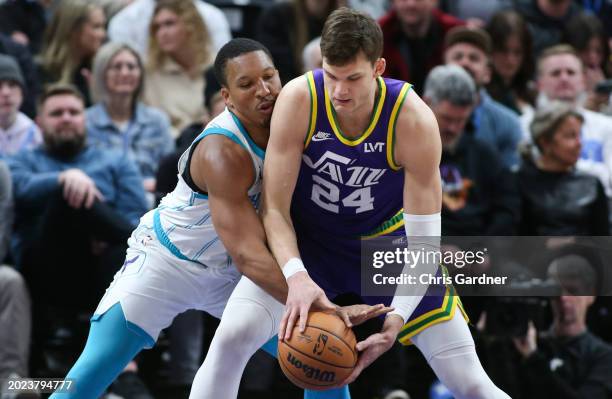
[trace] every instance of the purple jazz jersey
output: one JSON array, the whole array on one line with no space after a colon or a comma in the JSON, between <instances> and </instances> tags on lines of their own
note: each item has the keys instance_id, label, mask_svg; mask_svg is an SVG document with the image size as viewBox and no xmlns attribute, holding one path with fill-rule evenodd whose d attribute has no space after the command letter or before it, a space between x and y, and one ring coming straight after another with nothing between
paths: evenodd
<instances>
[{"instance_id":1,"label":"purple jazz jersey","mask_svg":"<svg viewBox=\"0 0 612 399\"><path fill-rule=\"evenodd\" d=\"M306 74L311 95L311 118L300 170L292 203L292 218L296 232L301 256L311 276L331 297L344 292L360 292L360 240L365 237L379 236L394 233L403 234L402 218L404 174L393 158L393 151L396 119L402 104L411 86L405 82L389 79L377 78L378 87L373 116L365 132L354 138L344 135L335 119L335 112L324 88L322 69Z\"/></svg>"}]
</instances>

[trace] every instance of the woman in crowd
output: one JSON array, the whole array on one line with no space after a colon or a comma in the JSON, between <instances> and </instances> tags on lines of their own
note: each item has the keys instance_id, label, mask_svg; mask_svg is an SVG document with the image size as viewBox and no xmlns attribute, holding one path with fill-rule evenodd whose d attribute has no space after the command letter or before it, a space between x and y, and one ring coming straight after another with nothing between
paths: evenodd
<instances>
[{"instance_id":1,"label":"woman in crowd","mask_svg":"<svg viewBox=\"0 0 612 399\"><path fill-rule=\"evenodd\" d=\"M71 83L78 87L85 97L87 105L91 103L89 94L88 81L90 77L91 62L97 51L102 44L106 36L105 25L106 19L102 8L94 2L83 0L64 0L59 3L45 32L39 63L42 83Z\"/></svg>"},{"instance_id":2,"label":"woman in crowd","mask_svg":"<svg viewBox=\"0 0 612 399\"><path fill-rule=\"evenodd\" d=\"M89 143L101 147L115 149L127 153L136 160L143 178L145 190L149 192L155 192L155 177L160 159L174 150L174 141L170 133L170 126L167 116L155 108L149 107L140 102L139 98L143 87L144 73L142 62L137 52L125 44L111 42L101 47L94 60L93 64L91 92L95 104L86 111L86 119Z\"/></svg>"},{"instance_id":3,"label":"woman in crowd","mask_svg":"<svg viewBox=\"0 0 612 399\"><path fill-rule=\"evenodd\" d=\"M517 12L509 10L496 13L487 24L486 29L492 40L493 47L491 56L492 66L492 77L487 89L489 93L494 99L512 109L520 115L533 104L536 96L535 89L530 85L534 72L534 64L532 48L532 37L524 20Z\"/></svg>"},{"instance_id":4,"label":"woman in crowd","mask_svg":"<svg viewBox=\"0 0 612 399\"><path fill-rule=\"evenodd\" d=\"M210 38L205 25L193 2L181 0L158 0L156 5L150 27L149 53L145 82L144 99L147 104L162 109L170 117L173 138L178 137L180 131L192 123L201 120L204 111L203 93L205 85L204 72L214 59Z\"/></svg>"},{"instance_id":5,"label":"woman in crowd","mask_svg":"<svg viewBox=\"0 0 612 399\"><path fill-rule=\"evenodd\" d=\"M577 172L574 167L580 156L581 148L581 131L583 119L580 113L569 105L558 102L554 102L537 110L530 128L533 142L536 144L541 155L535 158L531 148L525 148L525 161L518 173L518 179L522 201L523 214L520 231L521 235L609 235L608 206L603 187L596 177Z\"/></svg>"},{"instance_id":6,"label":"woman in crowd","mask_svg":"<svg viewBox=\"0 0 612 399\"><path fill-rule=\"evenodd\" d=\"M564 34L563 42L567 43L574 47L583 63L585 74L585 83L588 96L584 99L586 108L599 112L602 107L607 104L610 91L605 91L601 92L596 89L597 85L605 80L606 76L609 72L609 53L608 40L603 26L600 20L596 15L581 13L572 18L567 25Z\"/></svg>"},{"instance_id":7,"label":"woman in crowd","mask_svg":"<svg viewBox=\"0 0 612 399\"><path fill-rule=\"evenodd\" d=\"M271 52L283 84L303 73L302 52L305 46L312 40L320 35L325 21L331 12L341 6L346 4L346 0L294 0L275 4L271 6L263 12L258 23L257 39L267 47Z\"/></svg>"}]
</instances>

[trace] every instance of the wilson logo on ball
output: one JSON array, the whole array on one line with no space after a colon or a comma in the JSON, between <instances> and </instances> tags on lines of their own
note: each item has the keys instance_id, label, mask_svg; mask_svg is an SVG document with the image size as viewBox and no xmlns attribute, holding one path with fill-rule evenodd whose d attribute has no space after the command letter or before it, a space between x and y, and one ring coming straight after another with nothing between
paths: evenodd
<instances>
[{"instance_id":1,"label":"wilson logo on ball","mask_svg":"<svg viewBox=\"0 0 612 399\"><path fill-rule=\"evenodd\" d=\"M301 369L306 377L317 381L329 383L335 381L335 373L328 371L322 371L319 369L308 365L302 362L296 358L290 353L288 353L287 359L289 363L294 367L299 370Z\"/></svg>"}]
</instances>

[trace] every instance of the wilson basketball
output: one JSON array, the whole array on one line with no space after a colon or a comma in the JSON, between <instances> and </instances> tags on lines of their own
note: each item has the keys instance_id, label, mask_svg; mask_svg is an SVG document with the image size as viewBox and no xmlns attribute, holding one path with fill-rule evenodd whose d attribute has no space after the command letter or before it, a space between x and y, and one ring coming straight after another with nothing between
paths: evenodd
<instances>
[{"instance_id":1,"label":"wilson basketball","mask_svg":"<svg viewBox=\"0 0 612 399\"><path fill-rule=\"evenodd\" d=\"M290 339L278 342L278 359L282 370L289 380L301 388L313 390L324 390L344 380L353 370L357 362L356 339L352 330L336 315L322 312L310 312L305 331L300 334L299 327L295 326Z\"/></svg>"}]
</instances>

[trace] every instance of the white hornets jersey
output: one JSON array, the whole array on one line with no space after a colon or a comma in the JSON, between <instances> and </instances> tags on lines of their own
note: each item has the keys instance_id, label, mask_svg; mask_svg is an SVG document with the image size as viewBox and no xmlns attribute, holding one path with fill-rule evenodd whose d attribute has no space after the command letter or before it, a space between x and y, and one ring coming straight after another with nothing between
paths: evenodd
<instances>
[{"instance_id":1,"label":"white hornets jersey","mask_svg":"<svg viewBox=\"0 0 612 399\"><path fill-rule=\"evenodd\" d=\"M217 234L213 225L207 195L193 191L184 180L182 176L185 169L192 147L206 136L215 134L225 136L242 146L250 155L253 162L255 174L255 179L247 194L256 209L258 207L261 188L264 151L254 143L237 117L227 109L209 123L202 132L182 155L179 161L178 168L179 173L177 186L173 191L163 198L158 208L153 211L153 226L157 238L172 254L181 259L195 262L209 268L225 268L231 266L231 259Z\"/></svg>"}]
</instances>

